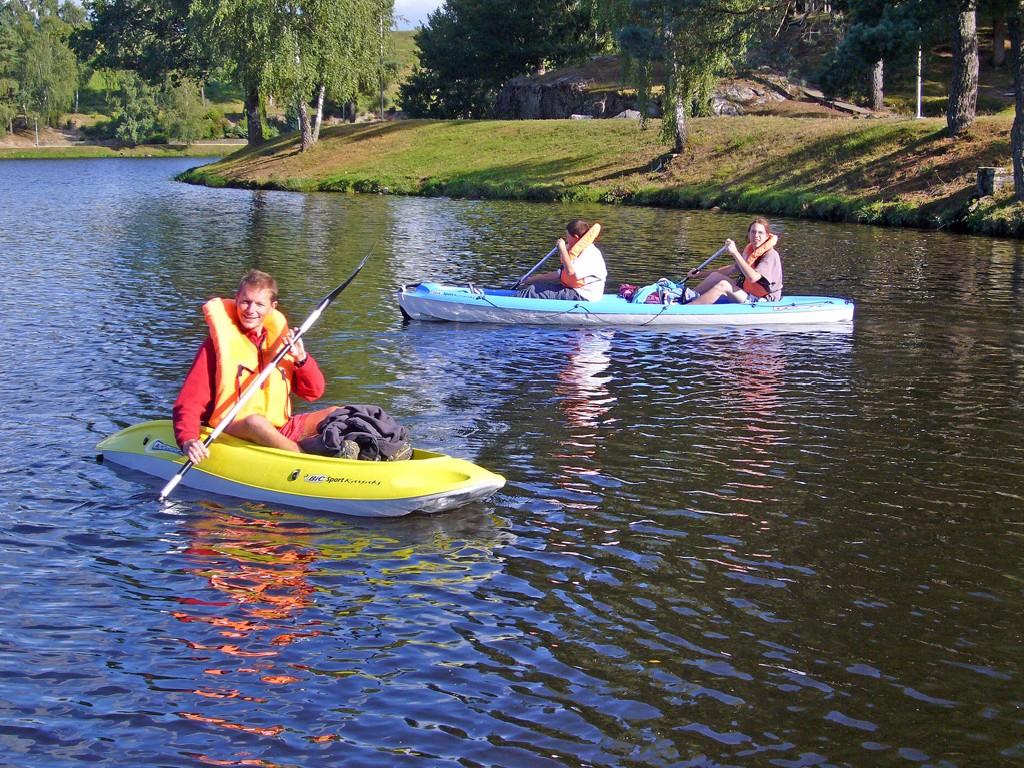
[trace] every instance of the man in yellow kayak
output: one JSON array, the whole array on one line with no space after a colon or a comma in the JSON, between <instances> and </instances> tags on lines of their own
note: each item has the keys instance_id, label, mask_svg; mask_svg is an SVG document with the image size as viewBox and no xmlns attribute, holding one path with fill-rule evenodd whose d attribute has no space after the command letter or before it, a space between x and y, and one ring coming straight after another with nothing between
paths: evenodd
<instances>
[{"instance_id":1,"label":"man in yellow kayak","mask_svg":"<svg viewBox=\"0 0 1024 768\"><path fill-rule=\"evenodd\" d=\"M600 226L595 223L592 237L586 237L592 228L587 222L581 219L572 219L567 226L567 239L558 238L556 245L561 259L560 270L530 276L521 281L518 296L524 298L557 299L575 301L596 301L602 297L607 276L607 269L602 254L592 241L600 231Z\"/></svg>"},{"instance_id":2,"label":"man in yellow kayak","mask_svg":"<svg viewBox=\"0 0 1024 768\"><path fill-rule=\"evenodd\" d=\"M217 426L245 388L273 358L282 345L291 340L293 334L283 314L276 309L278 290L276 279L264 272L252 270L242 278L234 299L214 299L204 304L203 311L210 333L198 351L173 408L173 424L176 439L183 452L196 465L209 456L208 450L200 438L201 425ZM301 451L298 441L316 435L318 424L337 409L333 406L302 414L292 415L290 397L292 392L309 401L316 401L325 391L325 380L320 368L299 339L277 365L277 370L245 404L237 416L224 430L228 434L258 444L295 452Z\"/></svg>"}]
</instances>

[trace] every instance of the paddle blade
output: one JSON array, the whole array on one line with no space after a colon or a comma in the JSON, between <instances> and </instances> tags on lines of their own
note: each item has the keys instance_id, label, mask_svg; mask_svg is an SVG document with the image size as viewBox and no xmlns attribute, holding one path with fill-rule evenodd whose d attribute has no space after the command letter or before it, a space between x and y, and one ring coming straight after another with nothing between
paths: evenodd
<instances>
[{"instance_id":1,"label":"paddle blade","mask_svg":"<svg viewBox=\"0 0 1024 768\"><path fill-rule=\"evenodd\" d=\"M602 228L599 223L594 223L580 238L572 247L568 252L570 260L574 259L588 247L595 242L600 234Z\"/></svg>"},{"instance_id":2,"label":"paddle blade","mask_svg":"<svg viewBox=\"0 0 1024 768\"><path fill-rule=\"evenodd\" d=\"M161 490L157 500L162 503L166 500L180 482L185 474L192 465L191 461L187 460L185 464L165 485Z\"/></svg>"},{"instance_id":3,"label":"paddle blade","mask_svg":"<svg viewBox=\"0 0 1024 768\"><path fill-rule=\"evenodd\" d=\"M346 280L333 290L320 304L325 306L335 299L341 292L345 290L348 286L355 278L363 268L372 254L372 250L364 256L355 269Z\"/></svg>"}]
</instances>

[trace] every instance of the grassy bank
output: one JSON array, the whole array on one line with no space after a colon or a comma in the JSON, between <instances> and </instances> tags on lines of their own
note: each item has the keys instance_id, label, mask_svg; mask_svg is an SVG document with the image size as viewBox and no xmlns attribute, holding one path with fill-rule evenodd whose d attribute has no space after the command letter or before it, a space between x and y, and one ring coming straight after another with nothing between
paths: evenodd
<instances>
[{"instance_id":1,"label":"grassy bank","mask_svg":"<svg viewBox=\"0 0 1024 768\"><path fill-rule=\"evenodd\" d=\"M245 149L217 163L187 172L183 180L215 186L541 200L569 200L692 208L719 208L801 217L892 225L964 229L972 232L1024 235L1024 217L1016 205L989 199L973 204L977 166L1008 164L1010 118L1002 115L980 118L967 136L955 141L946 138L943 119L828 120L774 117L712 118L694 120L690 146L683 156L667 156L655 124L641 129L636 122L623 120L551 121L414 121L338 126L325 131L319 144L308 153L297 152L296 137L286 136L257 149Z\"/></svg>"},{"instance_id":2,"label":"grassy bank","mask_svg":"<svg viewBox=\"0 0 1024 768\"><path fill-rule=\"evenodd\" d=\"M31 146L12 147L0 146L0 159L66 159L122 157L220 157L237 149L238 144L148 145L139 145L135 147L111 147L99 145L81 144L83 145L56 145L35 147Z\"/></svg>"}]
</instances>

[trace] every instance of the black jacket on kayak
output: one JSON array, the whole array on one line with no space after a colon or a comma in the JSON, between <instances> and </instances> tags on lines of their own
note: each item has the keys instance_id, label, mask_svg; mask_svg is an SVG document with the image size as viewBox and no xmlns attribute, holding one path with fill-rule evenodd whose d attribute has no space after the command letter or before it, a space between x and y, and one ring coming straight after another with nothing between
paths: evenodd
<instances>
[{"instance_id":1,"label":"black jacket on kayak","mask_svg":"<svg viewBox=\"0 0 1024 768\"><path fill-rule=\"evenodd\" d=\"M412 452L407 429L377 405L349 404L338 408L318 424L316 435L299 441L300 448L303 452L329 456L340 456L365 460L397 460L410 458Z\"/></svg>"}]
</instances>

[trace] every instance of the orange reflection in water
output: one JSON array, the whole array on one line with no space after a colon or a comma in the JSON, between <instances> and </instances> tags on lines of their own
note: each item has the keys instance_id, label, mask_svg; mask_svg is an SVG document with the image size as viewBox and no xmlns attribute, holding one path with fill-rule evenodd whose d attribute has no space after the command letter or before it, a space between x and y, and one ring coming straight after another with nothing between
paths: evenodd
<instances>
[{"instance_id":1,"label":"orange reflection in water","mask_svg":"<svg viewBox=\"0 0 1024 768\"><path fill-rule=\"evenodd\" d=\"M280 764L270 762L260 759L248 758L250 759L226 760L219 760L200 754L192 753L188 755L205 765L222 766L259 766L263 768L276 768Z\"/></svg>"},{"instance_id":2,"label":"orange reflection in water","mask_svg":"<svg viewBox=\"0 0 1024 768\"><path fill-rule=\"evenodd\" d=\"M313 604L315 589L307 578L320 556L317 550L307 545L313 530L292 524L285 528L273 520L248 518L220 512L197 521L188 532L192 539L185 553L195 564L188 570L227 599L205 599L184 596L179 599L180 609L171 614L182 624L205 628L203 638L182 638L183 645L202 654L203 674L225 682L235 678L239 687L227 685L194 689L192 693L206 706L224 706L235 700L249 705L238 711L248 714L260 712L250 705L263 703L273 696L272 688L302 682L294 672L303 665L287 664L287 670L274 668L283 648L321 633L318 620L297 624L302 613ZM181 718L222 729L276 738L284 729L281 725L251 725L238 718L192 711L178 712ZM197 759L210 765L271 765L263 761L246 759L224 760L197 754ZM255 681L268 688L268 697L243 695L242 689L251 689ZM212 641L211 635L222 638L224 642ZM215 663L218 656L224 665Z\"/></svg>"}]
</instances>

